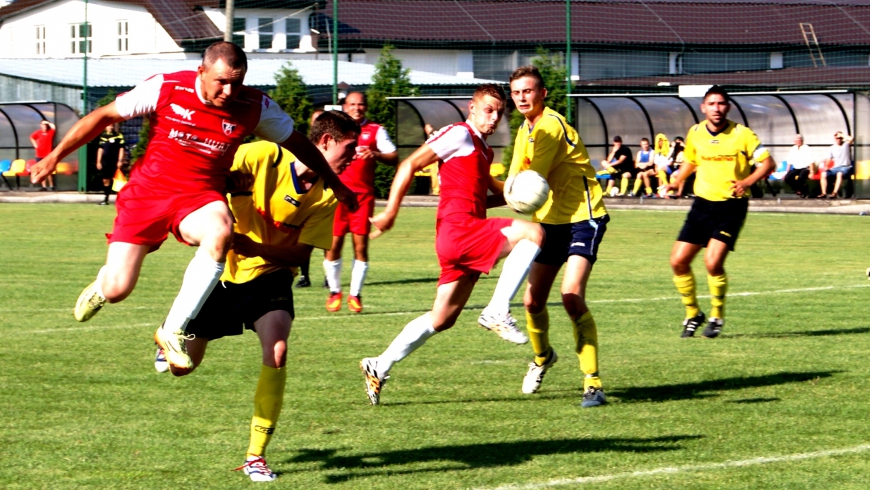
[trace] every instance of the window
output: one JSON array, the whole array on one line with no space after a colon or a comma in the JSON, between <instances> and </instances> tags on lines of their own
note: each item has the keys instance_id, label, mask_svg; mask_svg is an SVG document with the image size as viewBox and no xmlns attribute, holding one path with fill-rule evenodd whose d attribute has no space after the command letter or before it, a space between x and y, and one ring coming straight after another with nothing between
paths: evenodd
<instances>
[{"instance_id":1,"label":"window","mask_svg":"<svg viewBox=\"0 0 870 490\"><path fill-rule=\"evenodd\" d=\"M46 54L46 45L45 26L36 26L36 55L42 55Z\"/></svg>"},{"instance_id":2,"label":"window","mask_svg":"<svg viewBox=\"0 0 870 490\"><path fill-rule=\"evenodd\" d=\"M258 18L259 49L272 49L273 33L273 18Z\"/></svg>"},{"instance_id":3,"label":"window","mask_svg":"<svg viewBox=\"0 0 870 490\"><path fill-rule=\"evenodd\" d=\"M124 20L117 21L117 32L118 36L117 43L117 48L118 52L129 52L129 42L128 21Z\"/></svg>"},{"instance_id":4,"label":"window","mask_svg":"<svg viewBox=\"0 0 870 490\"><path fill-rule=\"evenodd\" d=\"M245 47L245 38L244 34L246 27L246 18L233 18L233 24L232 28L233 32L232 37L232 42L243 48Z\"/></svg>"},{"instance_id":5,"label":"window","mask_svg":"<svg viewBox=\"0 0 870 490\"><path fill-rule=\"evenodd\" d=\"M289 18L285 20L286 44L286 49L290 50L299 48L301 37L301 20L297 18Z\"/></svg>"},{"instance_id":6,"label":"window","mask_svg":"<svg viewBox=\"0 0 870 490\"><path fill-rule=\"evenodd\" d=\"M70 26L71 40L71 53L75 54L90 53L92 52L92 27L90 23L84 23L80 24L75 24Z\"/></svg>"}]
</instances>

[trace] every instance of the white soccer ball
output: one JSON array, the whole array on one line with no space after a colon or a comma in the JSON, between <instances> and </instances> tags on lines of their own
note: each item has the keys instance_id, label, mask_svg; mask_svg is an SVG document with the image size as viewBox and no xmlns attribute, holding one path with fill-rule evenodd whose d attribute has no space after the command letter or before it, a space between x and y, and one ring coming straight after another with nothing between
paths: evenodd
<instances>
[{"instance_id":1,"label":"white soccer ball","mask_svg":"<svg viewBox=\"0 0 870 490\"><path fill-rule=\"evenodd\" d=\"M507 204L515 211L524 214L531 214L540 209L547 200L549 195L550 189L548 182L542 175L535 171L531 170L524 170L508 179L505 183L505 190L504 194Z\"/></svg>"},{"instance_id":2,"label":"white soccer ball","mask_svg":"<svg viewBox=\"0 0 870 490\"><path fill-rule=\"evenodd\" d=\"M619 191L616 187L612 187L610 190L609 194L611 197L615 197L617 196Z\"/></svg>"}]
</instances>

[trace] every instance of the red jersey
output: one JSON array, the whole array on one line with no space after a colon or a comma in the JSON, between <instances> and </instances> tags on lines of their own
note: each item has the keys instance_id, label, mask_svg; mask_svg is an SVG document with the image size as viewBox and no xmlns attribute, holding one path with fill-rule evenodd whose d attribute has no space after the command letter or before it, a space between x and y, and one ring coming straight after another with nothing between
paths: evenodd
<instances>
[{"instance_id":1,"label":"red jersey","mask_svg":"<svg viewBox=\"0 0 870 490\"><path fill-rule=\"evenodd\" d=\"M147 179L152 187L161 187L174 193L201 190L214 190L222 193L236 150L246 136L255 133L268 141L283 142L293 131L293 121L267 96L258 90L243 86L234 101L222 108L205 103L199 94L199 78L193 70L154 76L116 99L119 114L126 118L150 113L150 140L144 157L136 162L130 180Z\"/></svg>"},{"instance_id":2,"label":"red jersey","mask_svg":"<svg viewBox=\"0 0 870 490\"><path fill-rule=\"evenodd\" d=\"M487 192L490 181L490 168L493 158L493 151L483 140L480 134L469 123L458 123L446 127L437 132L427 143L442 161L439 166L440 194L437 217L438 222L451 215L462 214L481 219L486 219L486 202Z\"/></svg>"},{"instance_id":3,"label":"red jersey","mask_svg":"<svg viewBox=\"0 0 870 490\"><path fill-rule=\"evenodd\" d=\"M340 175L341 181L354 192L374 195L374 187L376 163L374 158L365 159L355 158ZM384 153L393 153L396 149L383 127L376 123L364 119L361 125L361 131L358 141L358 146L365 147Z\"/></svg>"},{"instance_id":4,"label":"red jersey","mask_svg":"<svg viewBox=\"0 0 870 490\"><path fill-rule=\"evenodd\" d=\"M53 142L55 134L55 129L49 129L44 132L40 129L31 134L30 138L36 141L36 152L35 156L40 159L49 155L53 148Z\"/></svg>"}]
</instances>

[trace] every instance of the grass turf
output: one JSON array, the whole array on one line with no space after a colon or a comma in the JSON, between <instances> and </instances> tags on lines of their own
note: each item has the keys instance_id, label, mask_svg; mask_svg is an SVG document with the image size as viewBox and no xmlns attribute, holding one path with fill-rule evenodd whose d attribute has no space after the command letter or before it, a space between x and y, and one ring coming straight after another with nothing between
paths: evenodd
<instances>
[{"instance_id":1,"label":"grass turf","mask_svg":"<svg viewBox=\"0 0 870 490\"><path fill-rule=\"evenodd\" d=\"M433 246L434 209L404 209L395 230L373 242L362 315L325 313L319 252L312 261L314 288L295 291L297 320L291 335L285 408L266 458L280 477L271 488L578 488L866 488L869 465L866 451L719 467L718 463L854 448L870 442L867 414L870 327L863 317L868 290L861 255L870 235L863 216L750 214L735 253L728 260L729 287L724 334L716 340L679 339L682 308L671 281L667 257L685 212L615 211L587 295L599 327L602 378L611 403L595 409L579 408L581 382L568 323L555 294L551 298L551 339L561 358L535 396L522 396L519 385L531 355L529 346L514 346L475 326L476 316L495 286L495 276L482 278L456 328L436 337L394 369L377 408L368 405L357 363L361 357L379 354L407 322L430 308L439 272ZM9 489L106 488L244 488L257 485L230 470L243 462L260 359L259 346L253 334L213 342L199 371L181 380L153 372L151 335L169 309L193 249L170 241L146 261L136 292L123 303L109 306L87 324L75 323L70 312L79 292L94 277L106 254L102 233L110 229L114 209L90 205L4 204L0 209L0 327L4 361L0 369L0 487ZM701 296L707 293L701 259L694 267ZM521 305L513 306L522 325Z\"/></svg>"}]
</instances>

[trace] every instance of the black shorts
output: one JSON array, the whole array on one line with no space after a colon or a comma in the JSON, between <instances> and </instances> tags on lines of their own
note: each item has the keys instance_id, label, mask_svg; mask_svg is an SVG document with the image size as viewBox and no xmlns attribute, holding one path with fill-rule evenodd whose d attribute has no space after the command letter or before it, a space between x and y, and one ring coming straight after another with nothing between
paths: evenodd
<instances>
[{"instance_id":1,"label":"black shorts","mask_svg":"<svg viewBox=\"0 0 870 490\"><path fill-rule=\"evenodd\" d=\"M696 197L677 239L679 241L699 245L706 246L710 239L716 239L726 244L729 250L733 251L740 231L744 223L748 210L748 199L743 198L737 199L728 199L724 201L711 201Z\"/></svg>"},{"instance_id":2,"label":"black shorts","mask_svg":"<svg viewBox=\"0 0 870 490\"><path fill-rule=\"evenodd\" d=\"M240 284L219 282L206 301L196 318L190 321L186 331L198 337L214 340L226 336L241 335L245 329L254 330L254 322L267 313L273 311L287 311L291 317L295 317L292 291L293 275L288 269L282 269L260 276L249 282Z\"/></svg>"},{"instance_id":3,"label":"black shorts","mask_svg":"<svg viewBox=\"0 0 870 490\"><path fill-rule=\"evenodd\" d=\"M541 223L546 235L545 241L541 251L534 261L546 265L560 266L567 261L568 257L572 255L579 255L585 258L593 265L597 259L598 248L606 231L607 224L610 220L609 215L591 220L565 224L549 224Z\"/></svg>"},{"instance_id":4,"label":"black shorts","mask_svg":"<svg viewBox=\"0 0 870 490\"><path fill-rule=\"evenodd\" d=\"M117 162L113 162L109 163L103 162L102 165L102 169L98 171L102 179L111 180L114 176L117 170Z\"/></svg>"}]
</instances>

